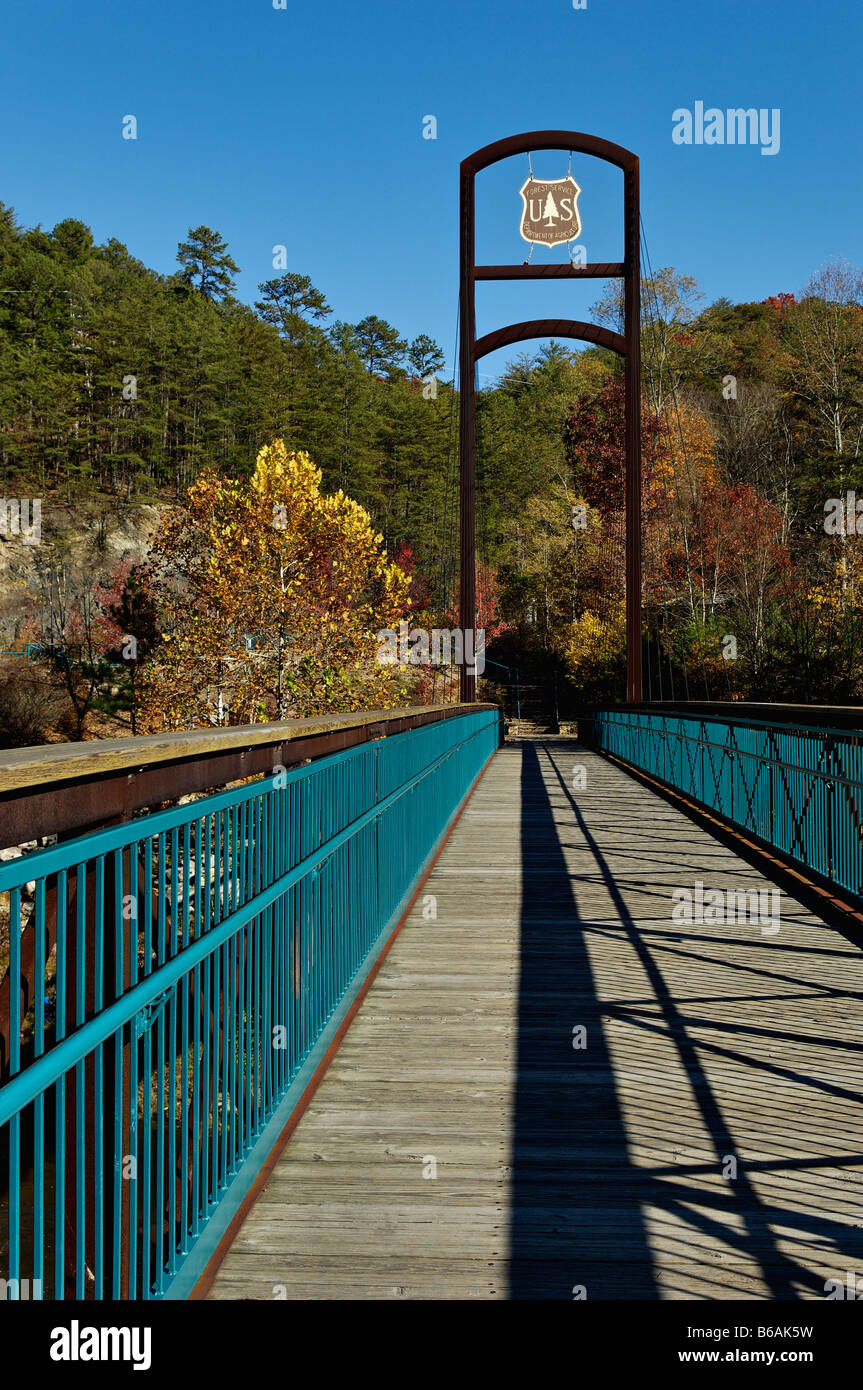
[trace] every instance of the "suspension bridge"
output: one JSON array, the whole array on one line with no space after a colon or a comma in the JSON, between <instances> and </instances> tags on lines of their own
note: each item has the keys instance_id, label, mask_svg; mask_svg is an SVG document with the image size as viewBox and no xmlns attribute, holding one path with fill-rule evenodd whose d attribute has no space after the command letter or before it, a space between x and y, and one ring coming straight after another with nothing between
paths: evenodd
<instances>
[{"instance_id":1,"label":"suspension bridge","mask_svg":"<svg viewBox=\"0 0 863 1390\"><path fill-rule=\"evenodd\" d=\"M6 1297L67 1300L292 1299L812 1299L828 1297L863 1262L860 1014L863 997L863 729L858 709L731 702L687 689L645 612L642 552L638 162L629 151L574 132L536 132L492 145L462 163L459 619L465 632L476 631L475 363L489 351L530 337L571 336L621 354L625 385L623 521L608 558L626 615L626 697L569 708L514 680L515 709L478 699L474 671L461 666L459 699L396 710L8 751L0 755L0 942L9 962L0 982L0 1276ZM582 267L475 265L473 178L492 162L536 148L572 150L616 164L624 178L624 261ZM476 280L578 277L623 281L623 333L572 320L530 320L476 338L473 296Z\"/></svg>"}]
</instances>

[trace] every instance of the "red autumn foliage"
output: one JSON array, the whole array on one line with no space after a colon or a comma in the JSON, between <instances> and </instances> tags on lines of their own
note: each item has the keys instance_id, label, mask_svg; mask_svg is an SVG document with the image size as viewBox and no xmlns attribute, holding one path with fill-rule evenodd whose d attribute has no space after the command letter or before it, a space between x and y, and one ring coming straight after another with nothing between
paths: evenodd
<instances>
[{"instance_id":1,"label":"red autumn foliage","mask_svg":"<svg viewBox=\"0 0 863 1390\"><path fill-rule=\"evenodd\" d=\"M796 303L796 296L792 293L786 292L782 292L776 295L767 297L762 303L767 306L779 312L782 312Z\"/></svg>"},{"instance_id":2,"label":"red autumn foliage","mask_svg":"<svg viewBox=\"0 0 863 1390\"><path fill-rule=\"evenodd\" d=\"M403 572L410 576L411 582L405 616L409 617L413 614L430 608L433 598L431 584L428 578L418 567L418 563L412 546L406 542L401 542L394 551L391 559Z\"/></svg>"},{"instance_id":3,"label":"red autumn foliage","mask_svg":"<svg viewBox=\"0 0 863 1390\"><path fill-rule=\"evenodd\" d=\"M624 506L625 442L625 385L622 376L613 376L598 391L580 398L569 412L564 427L564 445L568 462L574 471L577 494L605 517ZM642 406L642 450L645 467L649 464L663 430L662 423Z\"/></svg>"}]
</instances>

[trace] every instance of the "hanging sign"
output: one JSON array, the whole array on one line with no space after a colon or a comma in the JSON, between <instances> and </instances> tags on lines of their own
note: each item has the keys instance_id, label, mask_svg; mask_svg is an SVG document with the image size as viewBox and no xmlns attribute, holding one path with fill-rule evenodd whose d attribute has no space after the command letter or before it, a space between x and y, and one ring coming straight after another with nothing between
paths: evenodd
<instances>
[{"instance_id":1,"label":"hanging sign","mask_svg":"<svg viewBox=\"0 0 863 1390\"><path fill-rule=\"evenodd\" d=\"M527 242L553 246L566 243L577 238L581 231L581 221L577 205L577 200L581 190L569 173L565 178L556 180L539 180L530 175L519 191L524 203L520 227L520 235Z\"/></svg>"}]
</instances>

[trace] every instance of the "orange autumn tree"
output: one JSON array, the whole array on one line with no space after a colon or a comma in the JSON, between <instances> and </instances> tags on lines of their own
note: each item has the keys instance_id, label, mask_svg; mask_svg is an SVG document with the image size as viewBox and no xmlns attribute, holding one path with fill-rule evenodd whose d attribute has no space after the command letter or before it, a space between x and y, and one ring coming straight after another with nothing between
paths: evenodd
<instances>
[{"instance_id":1,"label":"orange autumn tree","mask_svg":"<svg viewBox=\"0 0 863 1390\"><path fill-rule=\"evenodd\" d=\"M261 449L250 480L226 479L206 470L189 489L185 503L168 514L154 545L159 577L161 646L145 671L143 704L146 724L151 730L227 722L238 724L366 708L390 707L399 700L398 670L377 664L378 630L396 627L407 606L410 578L390 561L366 511L341 491L326 496L320 492L321 473L305 452L289 452L281 439Z\"/></svg>"},{"instance_id":2,"label":"orange autumn tree","mask_svg":"<svg viewBox=\"0 0 863 1390\"><path fill-rule=\"evenodd\" d=\"M659 418L660 427L650 442L650 450L646 452L650 461L653 486L667 497L676 496L685 502L695 501L702 488L716 483L718 475L715 459L716 442L713 429L704 413L686 401L671 403Z\"/></svg>"},{"instance_id":3,"label":"orange autumn tree","mask_svg":"<svg viewBox=\"0 0 863 1390\"><path fill-rule=\"evenodd\" d=\"M648 603L662 609L680 608L694 623L706 624L711 610L710 596L703 580L707 567L705 548L704 500L719 484L713 431L703 413L685 402L670 408L644 455L643 521L645 540L645 584Z\"/></svg>"}]
</instances>

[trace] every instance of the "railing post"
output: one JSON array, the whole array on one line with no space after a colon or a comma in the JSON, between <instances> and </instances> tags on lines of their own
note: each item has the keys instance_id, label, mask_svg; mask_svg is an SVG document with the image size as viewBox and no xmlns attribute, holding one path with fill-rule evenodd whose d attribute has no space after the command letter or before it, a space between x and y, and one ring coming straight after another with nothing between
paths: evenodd
<instances>
[{"instance_id":1,"label":"railing post","mask_svg":"<svg viewBox=\"0 0 863 1390\"><path fill-rule=\"evenodd\" d=\"M65 1152L64 1189L64 1257L66 1298L108 1297L128 1296L131 1205L131 1185L115 1167L129 1154L131 1143L130 1051L133 1044L128 1029L120 1049L110 1042L103 1048L101 1096L97 1096L95 1058L91 1056L80 1067L73 1083L71 1076L63 1079ZM113 853L103 860L101 885L93 863L85 866L83 901L78 898L78 873L68 875L66 911L66 960L64 1032L67 1036L108 1002L120 996L131 984L131 952L138 952L137 913L124 917L126 890L124 855L118 881ZM84 1182L84 1221L83 1238L76 1219L81 1205L78 1188ZM89 832L124 823L119 815L102 824L82 828ZM111 1256L112 1247L119 1251L120 1267L114 1272ZM97 1235L96 1202L101 1202L101 1238ZM115 1154L115 1131L119 1125L122 1154ZM102 1144L96 1145L97 1125L102 1131ZM95 1183L97 1163L103 1182ZM108 1270L113 1273L112 1285L106 1285ZM97 1273L101 1279L102 1289L96 1289ZM60 839L78 838L67 834Z\"/></svg>"},{"instance_id":2,"label":"railing post","mask_svg":"<svg viewBox=\"0 0 863 1390\"><path fill-rule=\"evenodd\" d=\"M834 763L835 755L835 741L828 738L827 752L825 760L829 770L827 778L825 779L827 792L825 810L827 822L827 873L829 877L833 877L834 869L834 813L835 771Z\"/></svg>"}]
</instances>

